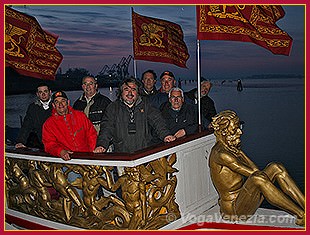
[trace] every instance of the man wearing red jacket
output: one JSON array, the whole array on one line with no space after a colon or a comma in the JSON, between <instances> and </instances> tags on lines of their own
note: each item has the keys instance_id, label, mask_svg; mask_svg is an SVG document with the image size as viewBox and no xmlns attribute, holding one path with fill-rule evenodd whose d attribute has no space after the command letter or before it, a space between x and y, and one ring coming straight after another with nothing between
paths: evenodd
<instances>
[{"instance_id":1,"label":"man wearing red jacket","mask_svg":"<svg viewBox=\"0 0 310 235\"><path fill-rule=\"evenodd\" d=\"M59 156L65 160L70 160L70 155L74 152L93 152L96 145L97 133L92 123L83 112L75 110L69 105L69 101L66 94L62 91L58 91L53 94L52 98L52 102L53 108L52 115L46 121L43 126L42 135L42 139L44 146L46 152L50 154L55 156Z\"/></svg>"}]
</instances>

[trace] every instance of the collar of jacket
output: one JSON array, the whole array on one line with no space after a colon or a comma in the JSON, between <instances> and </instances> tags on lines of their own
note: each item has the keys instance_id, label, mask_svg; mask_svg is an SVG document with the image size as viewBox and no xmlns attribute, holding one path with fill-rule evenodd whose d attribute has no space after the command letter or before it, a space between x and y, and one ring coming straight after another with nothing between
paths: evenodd
<instances>
[{"instance_id":1,"label":"collar of jacket","mask_svg":"<svg viewBox=\"0 0 310 235\"><path fill-rule=\"evenodd\" d=\"M43 106L43 102L39 99L37 99L34 103L34 104L39 106ZM51 107L52 107L51 97L48 102L44 102L49 104L48 105Z\"/></svg>"},{"instance_id":2,"label":"collar of jacket","mask_svg":"<svg viewBox=\"0 0 310 235\"><path fill-rule=\"evenodd\" d=\"M144 93L149 95L152 94L156 93L157 91L155 87L150 91L146 90L143 86L143 89Z\"/></svg>"},{"instance_id":3,"label":"collar of jacket","mask_svg":"<svg viewBox=\"0 0 310 235\"><path fill-rule=\"evenodd\" d=\"M84 93L80 96L79 100L87 102L86 101L85 93ZM98 97L99 92L97 92L91 97L91 101L92 99L96 99L97 95Z\"/></svg>"}]
</instances>

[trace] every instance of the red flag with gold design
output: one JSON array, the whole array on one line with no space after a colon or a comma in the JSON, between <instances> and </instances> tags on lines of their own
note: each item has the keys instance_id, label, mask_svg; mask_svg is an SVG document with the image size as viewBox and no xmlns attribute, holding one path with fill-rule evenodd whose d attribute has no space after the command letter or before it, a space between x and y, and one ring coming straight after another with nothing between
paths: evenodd
<instances>
[{"instance_id":1,"label":"red flag with gold design","mask_svg":"<svg viewBox=\"0 0 310 235\"><path fill-rule=\"evenodd\" d=\"M63 58L60 52L55 47L58 37L42 29L37 20L33 17L15 10L6 6L5 9L5 58L6 66L12 68L22 75L43 79L54 80L58 68Z\"/></svg>"},{"instance_id":2,"label":"red flag with gold design","mask_svg":"<svg viewBox=\"0 0 310 235\"><path fill-rule=\"evenodd\" d=\"M134 58L137 60L144 60L158 62L169 63L177 65L177 66L186 68L186 62L189 57L188 49L183 39L183 32L180 25L165 20L153 18L140 15L132 11L133 44Z\"/></svg>"},{"instance_id":3,"label":"red flag with gold design","mask_svg":"<svg viewBox=\"0 0 310 235\"><path fill-rule=\"evenodd\" d=\"M275 23L285 15L283 8L279 5L196 5L197 25L197 39L202 40L229 40L251 42L267 49L274 54L278 54L289 55L293 40L287 33L279 28Z\"/></svg>"}]
</instances>

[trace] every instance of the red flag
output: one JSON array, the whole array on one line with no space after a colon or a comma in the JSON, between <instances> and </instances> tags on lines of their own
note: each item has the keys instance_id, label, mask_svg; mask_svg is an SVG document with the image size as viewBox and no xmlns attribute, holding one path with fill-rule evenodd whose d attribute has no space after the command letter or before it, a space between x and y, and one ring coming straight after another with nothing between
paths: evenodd
<instances>
[{"instance_id":1,"label":"red flag","mask_svg":"<svg viewBox=\"0 0 310 235\"><path fill-rule=\"evenodd\" d=\"M186 61L188 60L189 56L186 44L183 40L183 32L180 25L164 20L142 16L132 11L133 44L134 58L138 60L144 60L158 62L169 63L174 64L180 67L186 67Z\"/></svg>"},{"instance_id":2,"label":"red flag","mask_svg":"<svg viewBox=\"0 0 310 235\"><path fill-rule=\"evenodd\" d=\"M43 30L35 18L26 14L17 11L9 7L5 7L5 56L6 66L11 67L21 74L27 76L44 79L54 80L56 72L63 58L60 52L55 47L58 37L48 32Z\"/></svg>"},{"instance_id":3,"label":"red flag","mask_svg":"<svg viewBox=\"0 0 310 235\"><path fill-rule=\"evenodd\" d=\"M196 7L197 23L197 39L204 40L228 40L252 42L271 51L274 54L278 54L289 55L292 44L292 38L285 32L279 28L276 24L278 20L284 17L285 13L282 7L278 5L201 5Z\"/></svg>"}]
</instances>

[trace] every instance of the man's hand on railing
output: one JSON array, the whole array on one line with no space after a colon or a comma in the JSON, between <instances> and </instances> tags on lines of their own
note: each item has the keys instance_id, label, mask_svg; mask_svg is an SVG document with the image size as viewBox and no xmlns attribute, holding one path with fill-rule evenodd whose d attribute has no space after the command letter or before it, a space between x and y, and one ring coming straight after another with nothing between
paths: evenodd
<instances>
[{"instance_id":1,"label":"man's hand on railing","mask_svg":"<svg viewBox=\"0 0 310 235\"><path fill-rule=\"evenodd\" d=\"M164 138L164 142L171 142L177 139L175 138L177 137L170 135L169 135Z\"/></svg>"},{"instance_id":2,"label":"man's hand on railing","mask_svg":"<svg viewBox=\"0 0 310 235\"><path fill-rule=\"evenodd\" d=\"M181 129L177 131L174 135L176 138L180 138L186 135L186 131L183 129Z\"/></svg>"},{"instance_id":3,"label":"man's hand on railing","mask_svg":"<svg viewBox=\"0 0 310 235\"><path fill-rule=\"evenodd\" d=\"M18 148L26 148L26 146L22 143L17 143L15 146L16 150Z\"/></svg>"},{"instance_id":4,"label":"man's hand on railing","mask_svg":"<svg viewBox=\"0 0 310 235\"><path fill-rule=\"evenodd\" d=\"M70 154L73 154L73 152L68 150L61 150L60 157L64 160L66 161L71 159L70 156Z\"/></svg>"},{"instance_id":5,"label":"man's hand on railing","mask_svg":"<svg viewBox=\"0 0 310 235\"><path fill-rule=\"evenodd\" d=\"M100 146L99 146L95 148L93 152L96 153L102 153L106 151L106 149L104 147Z\"/></svg>"}]
</instances>

